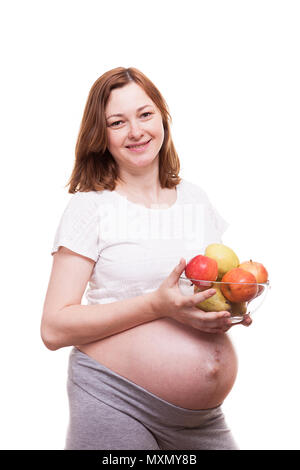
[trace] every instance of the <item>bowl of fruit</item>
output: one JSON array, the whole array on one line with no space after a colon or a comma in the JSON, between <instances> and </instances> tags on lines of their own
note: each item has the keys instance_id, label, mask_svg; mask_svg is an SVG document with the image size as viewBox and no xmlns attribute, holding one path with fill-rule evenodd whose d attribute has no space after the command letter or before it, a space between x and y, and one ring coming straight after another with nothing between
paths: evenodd
<instances>
[{"instance_id":1,"label":"bowl of fruit","mask_svg":"<svg viewBox=\"0 0 300 470\"><path fill-rule=\"evenodd\" d=\"M229 247L223 244L217 243L207 245L204 255L200 254L193 257L186 265L184 275L180 276L179 287L183 294L189 295L213 288L216 292L214 295L198 304L197 308L207 312L216 311L229 311L231 315L231 323L241 323L245 314L253 314L262 304L270 287L267 270L263 264L252 259L240 263L239 259L235 252Z\"/></svg>"}]
</instances>

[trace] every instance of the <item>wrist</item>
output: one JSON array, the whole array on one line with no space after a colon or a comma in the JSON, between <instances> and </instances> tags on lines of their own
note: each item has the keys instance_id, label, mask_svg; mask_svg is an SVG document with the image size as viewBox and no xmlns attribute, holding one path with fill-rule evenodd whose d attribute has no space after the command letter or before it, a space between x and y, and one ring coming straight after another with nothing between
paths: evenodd
<instances>
[{"instance_id":1,"label":"wrist","mask_svg":"<svg viewBox=\"0 0 300 470\"><path fill-rule=\"evenodd\" d=\"M148 294L148 301L151 314L153 317L153 319L158 319L162 317L161 310L158 299L157 291L153 291Z\"/></svg>"}]
</instances>

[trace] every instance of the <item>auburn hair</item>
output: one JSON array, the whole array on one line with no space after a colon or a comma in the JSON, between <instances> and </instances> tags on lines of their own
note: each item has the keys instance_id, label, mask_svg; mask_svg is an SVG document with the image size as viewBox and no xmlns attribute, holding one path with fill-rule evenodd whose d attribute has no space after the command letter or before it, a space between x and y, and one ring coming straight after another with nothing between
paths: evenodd
<instances>
[{"instance_id":1,"label":"auburn hair","mask_svg":"<svg viewBox=\"0 0 300 470\"><path fill-rule=\"evenodd\" d=\"M107 138L105 108L111 91L116 88L120 88L128 84L132 81L141 86L160 111L162 118L164 130L164 140L159 153L159 179L162 188L173 188L182 180L179 176L180 166L178 155L171 137L170 124L172 120L168 107L162 95L152 82L140 71L135 68L118 67L106 72L95 81L90 90L85 107L75 148L75 161L71 176L65 187L69 186L68 192L73 193L80 191L84 192L88 191L115 190L116 182L120 177L118 165L107 147Z\"/></svg>"}]
</instances>

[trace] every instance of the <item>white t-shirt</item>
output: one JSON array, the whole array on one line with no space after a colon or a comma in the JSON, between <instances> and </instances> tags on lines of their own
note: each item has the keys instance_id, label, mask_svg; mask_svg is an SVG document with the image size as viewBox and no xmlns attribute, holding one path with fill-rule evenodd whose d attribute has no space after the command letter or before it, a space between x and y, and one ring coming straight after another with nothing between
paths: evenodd
<instances>
[{"instance_id":1,"label":"white t-shirt","mask_svg":"<svg viewBox=\"0 0 300 470\"><path fill-rule=\"evenodd\" d=\"M85 295L88 304L107 303L148 293L156 289L174 268L182 257L188 262L192 257L204 253L206 246L211 243L222 243L221 236L229 225L219 214L210 202L205 192L198 186L183 179L176 187L177 200L171 207L155 206L147 207L132 202L117 192L108 190L100 191L78 192L73 194L62 215L56 232L51 254L55 253L61 245L77 253L94 260L95 264Z\"/></svg>"}]
</instances>

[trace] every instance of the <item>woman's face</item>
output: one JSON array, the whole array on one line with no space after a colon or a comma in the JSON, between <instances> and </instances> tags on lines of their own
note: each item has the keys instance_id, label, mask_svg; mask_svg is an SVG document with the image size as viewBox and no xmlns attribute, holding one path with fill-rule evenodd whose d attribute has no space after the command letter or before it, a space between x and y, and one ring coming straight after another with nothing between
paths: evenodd
<instances>
[{"instance_id":1,"label":"woman's face","mask_svg":"<svg viewBox=\"0 0 300 470\"><path fill-rule=\"evenodd\" d=\"M107 125L108 149L118 164L121 169L125 167L129 170L136 168L144 167L154 163L158 158L159 152L164 140L164 131L162 117L159 110L143 89L134 82L123 87L112 90L106 106L105 112Z\"/></svg>"}]
</instances>

